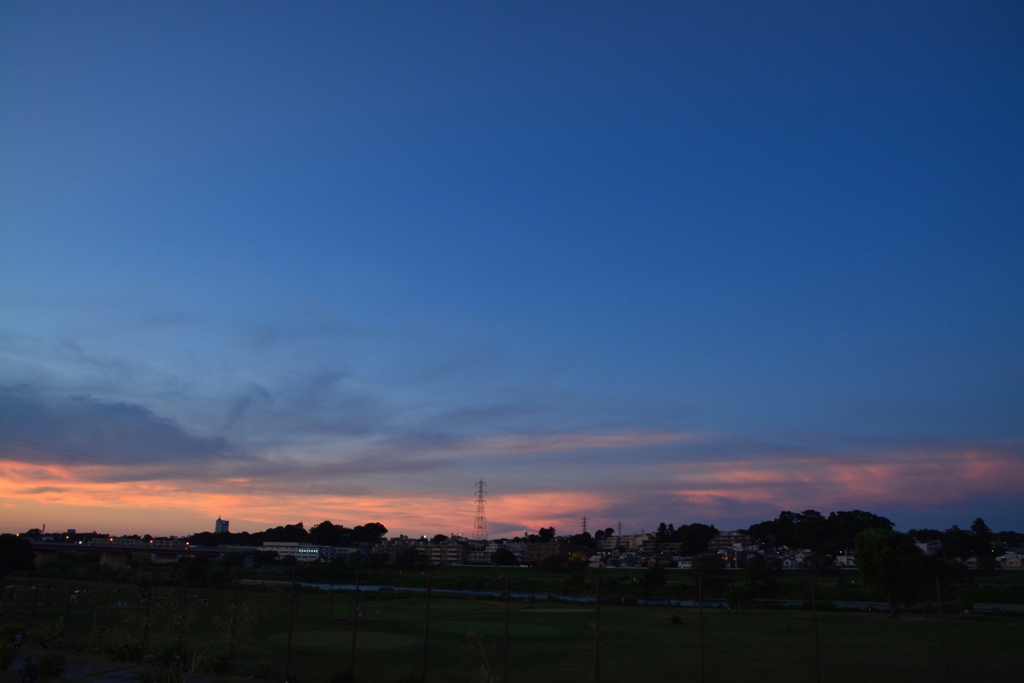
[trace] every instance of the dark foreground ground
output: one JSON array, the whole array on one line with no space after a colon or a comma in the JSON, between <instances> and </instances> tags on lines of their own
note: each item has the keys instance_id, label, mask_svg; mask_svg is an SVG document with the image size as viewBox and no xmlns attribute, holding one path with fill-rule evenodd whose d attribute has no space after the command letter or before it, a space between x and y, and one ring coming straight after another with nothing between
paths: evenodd
<instances>
[{"instance_id":1,"label":"dark foreground ground","mask_svg":"<svg viewBox=\"0 0 1024 683\"><path fill-rule=\"evenodd\" d=\"M429 681L501 681L505 670L506 605L501 598L432 593L427 630L427 595L393 590L361 593L353 659L353 592L229 582L218 586L163 583L135 576L136 581L31 579L6 587L0 620L7 662L3 680L14 681L25 653L44 663L44 679L127 683L141 679L161 683L186 680L229 682L243 679L285 681L286 671L294 683L341 683L354 660L356 680L386 683L420 680L425 661ZM624 603L613 597L614 605L566 601L520 600L508 604L507 680L537 682L594 681L597 666L602 681L701 681L701 651L705 681L815 681L815 619L817 623L817 664L821 681L1017 681L1024 670L1024 616L949 612L941 622L933 611L904 613L894 620L885 613L794 609L711 608L703 609ZM25 643L16 655L9 650L12 634L24 630ZM175 654L183 655L184 667L175 663Z\"/></svg>"}]
</instances>

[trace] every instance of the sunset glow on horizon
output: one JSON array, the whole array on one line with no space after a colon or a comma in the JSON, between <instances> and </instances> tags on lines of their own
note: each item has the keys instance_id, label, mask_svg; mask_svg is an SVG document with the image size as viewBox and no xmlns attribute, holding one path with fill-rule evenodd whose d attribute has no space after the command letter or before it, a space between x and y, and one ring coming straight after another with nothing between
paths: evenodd
<instances>
[{"instance_id":1,"label":"sunset glow on horizon","mask_svg":"<svg viewBox=\"0 0 1024 683\"><path fill-rule=\"evenodd\" d=\"M686 517L711 523L751 520L782 509L889 509L895 504L910 510L983 499L987 496L1024 496L1024 469L1019 448L992 451L970 446L955 450L915 449L872 456L801 455L719 460L696 459L639 468L646 476L630 474L634 464L612 465L599 478L585 473L572 489L505 493L495 481L487 499L487 512L495 535L514 535L546 526L575 531L585 515L597 529L624 521L629 529L650 528L658 522ZM260 481L251 479L176 479L172 472L164 478L117 481L118 467L52 465L42 466L0 461L0 481L11 527L40 527L39 515L47 516L53 529L72 527L91 515L111 534L139 533L142 523L148 532L179 535L201 531L216 517L233 520L234 531L251 531L301 521L308 526L326 520L353 526L372 521L384 523L392 534L470 533L474 508L468 485L461 493L417 490L402 480L373 492L331 495L332 479L322 477L308 490L300 490L301 475ZM664 517L643 519L631 513L642 490L671 502ZM182 513L195 528L184 526L171 511ZM662 476L650 478L652 469ZM548 443L564 443L554 437Z\"/></svg>"}]
</instances>

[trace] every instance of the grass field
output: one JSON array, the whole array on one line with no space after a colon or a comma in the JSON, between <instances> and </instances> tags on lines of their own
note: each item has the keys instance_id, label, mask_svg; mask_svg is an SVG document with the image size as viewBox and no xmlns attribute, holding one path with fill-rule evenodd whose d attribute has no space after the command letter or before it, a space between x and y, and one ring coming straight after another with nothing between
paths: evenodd
<instances>
[{"instance_id":1,"label":"grass field","mask_svg":"<svg viewBox=\"0 0 1024 683\"><path fill-rule=\"evenodd\" d=\"M29 632L28 646L36 652L63 651L139 661L148 652L144 667L155 681L164 681L180 639L187 654L197 662L199 678L284 680L286 665L296 683L328 683L333 675L347 672L352 658L352 592L299 589L293 601L289 586L237 588L231 587L189 589L183 608L180 587L153 587L151 600L141 600L138 584L60 581L22 587L15 601L7 588L0 623L7 635L17 627ZM1024 618L958 614L941 625L933 616L907 615L893 621L880 614L817 613L821 681L943 681L943 637L951 681L1012 680L1024 669ZM387 591L360 594L355 657L357 681L388 683L419 679L426 645L429 681L501 680L504 657L505 606L502 600L434 595L430 602L430 636L424 638L427 603L424 593ZM814 681L812 613L796 610L703 610L705 680ZM700 634L698 610L674 607L603 604L600 609L600 669L602 681L700 681ZM509 606L509 681L593 681L597 647L594 604L513 601ZM224 663L231 651L231 676Z\"/></svg>"}]
</instances>

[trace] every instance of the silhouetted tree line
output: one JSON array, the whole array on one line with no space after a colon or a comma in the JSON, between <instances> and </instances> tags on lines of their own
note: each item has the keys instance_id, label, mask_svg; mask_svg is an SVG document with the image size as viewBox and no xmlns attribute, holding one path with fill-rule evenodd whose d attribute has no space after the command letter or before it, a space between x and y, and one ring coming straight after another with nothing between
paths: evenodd
<instances>
[{"instance_id":1,"label":"silhouetted tree line","mask_svg":"<svg viewBox=\"0 0 1024 683\"><path fill-rule=\"evenodd\" d=\"M868 529L893 530L893 522L884 517L860 510L831 512L827 517L814 509L796 513L783 510L776 519L752 525L748 530L754 541L761 544L811 550L822 555L831 555L854 548L854 540L859 533Z\"/></svg>"},{"instance_id":2,"label":"silhouetted tree line","mask_svg":"<svg viewBox=\"0 0 1024 683\"><path fill-rule=\"evenodd\" d=\"M556 536L556 530L554 526L550 527L541 528L537 534L526 534L522 540L533 543L546 543L554 540ZM518 536L515 540L519 540Z\"/></svg>"},{"instance_id":3,"label":"silhouetted tree line","mask_svg":"<svg viewBox=\"0 0 1024 683\"><path fill-rule=\"evenodd\" d=\"M28 570L33 568L33 552L30 540L10 534L1 534L0 539L0 579L4 578L10 572L14 570Z\"/></svg>"},{"instance_id":4,"label":"silhouetted tree line","mask_svg":"<svg viewBox=\"0 0 1024 683\"><path fill-rule=\"evenodd\" d=\"M295 542L338 547L355 547L363 543L375 543L389 531L384 525L374 522L350 528L325 521L306 530L302 522L292 525L280 526L253 533L243 532L237 533L225 532L221 533L201 532L193 535L190 539L190 544L204 546L232 545L260 547L266 542Z\"/></svg>"},{"instance_id":5,"label":"silhouetted tree line","mask_svg":"<svg viewBox=\"0 0 1024 683\"><path fill-rule=\"evenodd\" d=\"M687 525L682 525L677 528L670 524L662 522L657 528L655 535L655 541L662 543L681 543L680 552L685 555L694 555L704 552L707 548L709 541L719 535L719 531L712 525L707 525L699 523L694 523Z\"/></svg>"},{"instance_id":6,"label":"silhouetted tree line","mask_svg":"<svg viewBox=\"0 0 1024 683\"><path fill-rule=\"evenodd\" d=\"M956 524L944 531L932 529L911 529L908 533L917 542L940 541L942 556L948 559L958 558L964 560L973 557L978 558L979 568L992 568L995 564L995 557L1008 547L1024 547L1024 534L1011 531L995 533L991 530L982 518L976 518L968 530L962 529Z\"/></svg>"}]
</instances>

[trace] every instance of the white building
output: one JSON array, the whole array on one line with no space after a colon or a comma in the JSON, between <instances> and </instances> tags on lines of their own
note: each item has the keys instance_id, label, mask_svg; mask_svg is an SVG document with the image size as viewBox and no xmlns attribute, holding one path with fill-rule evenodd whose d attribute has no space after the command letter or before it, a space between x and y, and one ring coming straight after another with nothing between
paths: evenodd
<instances>
[{"instance_id":1,"label":"white building","mask_svg":"<svg viewBox=\"0 0 1024 683\"><path fill-rule=\"evenodd\" d=\"M222 520L219 516L215 523L215 529L214 533L229 533L229 520Z\"/></svg>"},{"instance_id":2,"label":"white building","mask_svg":"<svg viewBox=\"0 0 1024 683\"><path fill-rule=\"evenodd\" d=\"M295 557L300 562L313 562L320 558L320 547L315 545L295 542L263 542L262 551L276 551L280 557L291 556Z\"/></svg>"}]
</instances>

